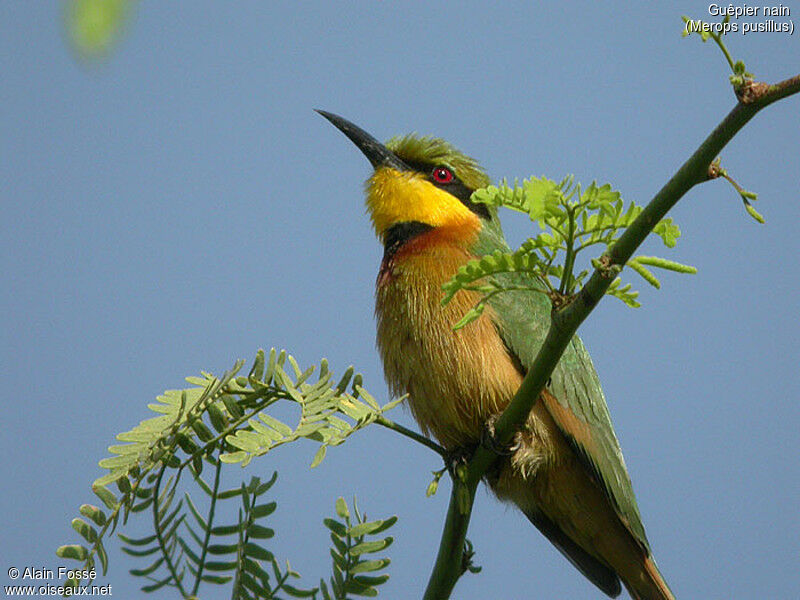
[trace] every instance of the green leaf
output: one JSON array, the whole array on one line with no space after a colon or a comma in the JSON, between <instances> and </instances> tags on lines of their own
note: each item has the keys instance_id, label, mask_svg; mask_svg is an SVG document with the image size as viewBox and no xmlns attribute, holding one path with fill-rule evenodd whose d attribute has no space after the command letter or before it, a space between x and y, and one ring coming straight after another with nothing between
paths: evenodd
<instances>
[{"instance_id":1,"label":"green leaf","mask_svg":"<svg viewBox=\"0 0 800 600\"><path fill-rule=\"evenodd\" d=\"M331 541L334 545L337 552L341 555L346 554L348 550L348 546L346 542L341 539L335 533L331 533L330 537Z\"/></svg>"},{"instance_id":2,"label":"green leaf","mask_svg":"<svg viewBox=\"0 0 800 600\"><path fill-rule=\"evenodd\" d=\"M499 204L499 200L497 200L498 194L498 188L490 185L488 187L479 189L473 192L470 199L474 203L485 204L493 206L497 206Z\"/></svg>"},{"instance_id":3,"label":"green leaf","mask_svg":"<svg viewBox=\"0 0 800 600\"><path fill-rule=\"evenodd\" d=\"M98 539L97 531L85 521L79 518L74 518L72 521L72 528L89 543L93 543Z\"/></svg>"},{"instance_id":4,"label":"green leaf","mask_svg":"<svg viewBox=\"0 0 800 600\"><path fill-rule=\"evenodd\" d=\"M230 464L242 462L249 454L244 451L235 451L221 454L219 458L222 462ZM228 436L229 440L232 436Z\"/></svg>"},{"instance_id":5,"label":"green leaf","mask_svg":"<svg viewBox=\"0 0 800 600\"><path fill-rule=\"evenodd\" d=\"M238 543L232 543L230 544L210 544L208 547L208 553L210 554L219 556L220 555L233 554L237 552L239 547Z\"/></svg>"},{"instance_id":6,"label":"green leaf","mask_svg":"<svg viewBox=\"0 0 800 600\"><path fill-rule=\"evenodd\" d=\"M325 457L327 450L327 445L321 445L316 452L314 457L310 466L311 468L315 468L317 466L322 462Z\"/></svg>"},{"instance_id":7,"label":"green leaf","mask_svg":"<svg viewBox=\"0 0 800 600\"><path fill-rule=\"evenodd\" d=\"M353 546L350 550L351 556L358 556L362 554L372 553L381 551L389 546L393 541L393 537L387 537L387 538L380 540L362 542Z\"/></svg>"},{"instance_id":8,"label":"green leaf","mask_svg":"<svg viewBox=\"0 0 800 600\"><path fill-rule=\"evenodd\" d=\"M273 556L271 552L252 542L248 542L245 546L245 554L250 557L255 559L262 560L271 560Z\"/></svg>"},{"instance_id":9,"label":"green leaf","mask_svg":"<svg viewBox=\"0 0 800 600\"><path fill-rule=\"evenodd\" d=\"M746 210L751 217L761 224L765 224L765 219L749 202L745 202L745 206Z\"/></svg>"},{"instance_id":10,"label":"green leaf","mask_svg":"<svg viewBox=\"0 0 800 600\"><path fill-rule=\"evenodd\" d=\"M460 329L471 323L480 317L484 311L486 306L486 304L482 302L477 305L471 309L454 325L453 329L456 330Z\"/></svg>"},{"instance_id":11,"label":"green leaf","mask_svg":"<svg viewBox=\"0 0 800 600\"><path fill-rule=\"evenodd\" d=\"M193 454L200 449L199 448L190 437L182 433L177 433L176 440L181 449L188 454Z\"/></svg>"},{"instance_id":12,"label":"green leaf","mask_svg":"<svg viewBox=\"0 0 800 600\"><path fill-rule=\"evenodd\" d=\"M246 430L238 430L235 434L226 436L226 441L231 445L241 449L248 453L258 453L265 444L269 446L269 441L264 439L261 434Z\"/></svg>"},{"instance_id":13,"label":"green leaf","mask_svg":"<svg viewBox=\"0 0 800 600\"><path fill-rule=\"evenodd\" d=\"M157 544L153 546L142 550L136 550L123 546L121 548L122 551L130 556L138 557L142 557L152 555L161 550Z\"/></svg>"},{"instance_id":14,"label":"green leaf","mask_svg":"<svg viewBox=\"0 0 800 600\"><path fill-rule=\"evenodd\" d=\"M215 436L207 426L199 418L194 420L190 423L190 427L194 430L200 440L205 443L211 441Z\"/></svg>"},{"instance_id":15,"label":"green leaf","mask_svg":"<svg viewBox=\"0 0 800 600\"><path fill-rule=\"evenodd\" d=\"M233 570L237 568L237 561L230 561L226 562L216 561L210 561L206 563L205 568L210 571L220 572L221 571L228 571Z\"/></svg>"},{"instance_id":16,"label":"green leaf","mask_svg":"<svg viewBox=\"0 0 800 600\"><path fill-rule=\"evenodd\" d=\"M677 241L681 234L679 227L675 224L671 218L665 218L657 223L652 232L662 238L663 243L668 247L672 248L676 245Z\"/></svg>"},{"instance_id":17,"label":"green leaf","mask_svg":"<svg viewBox=\"0 0 800 600\"><path fill-rule=\"evenodd\" d=\"M108 570L108 555L102 542L98 541L95 547L96 549L96 554L100 562L103 575L106 575Z\"/></svg>"},{"instance_id":18,"label":"green leaf","mask_svg":"<svg viewBox=\"0 0 800 600\"><path fill-rule=\"evenodd\" d=\"M163 579L159 580L152 584L148 585L142 587L141 590L147 593L155 591L173 582L173 578L171 574Z\"/></svg>"},{"instance_id":19,"label":"green leaf","mask_svg":"<svg viewBox=\"0 0 800 600\"><path fill-rule=\"evenodd\" d=\"M257 561L249 560L244 560L244 570L250 573L265 583L265 587L267 586L270 579L270 575L267 571L263 569ZM277 578L275 579L280 579L280 573Z\"/></svg>"},{"instance_id":20,"label":"green leaf","mask_svg":"<svg viewBox=\"0 0 800 600\"><path fill-rule=\"evenodd\" d=\"M244 414L242 409L236 399L232 396L228 395L224 395L221 399L231 417L235 419L238 419Z\"/></svg>"},{"instance_id":21,"label":"green leaf","mask_svg":"<svg viewBox=\"0 0 800 600\"><path fill-rule=\"evenodd\" d=\"M382 584L389 580L390 576L387 574L377 576L359 575L354 577L354 580L360 584L366 586L373 586Z\"/></svg>"},{"instance_id":22,"label":"green leaf","mask_svg":"<svg viewBox=\"0 0 800 600\"><path fill-rule=\"evenodd\" d=\"M397 522L398 518L397 516L391 516L386 519L374 521L371 523L375 524L379 524L377 527L371 530L371 534L373 535L384 532L391 527Z\"/></svg>"},{"instance_id":23,"label":"green leaf","mask_svg":"<svg viewBox=\"0 0 800 600\"><path fill-rule=\"evenodd\" d=\"M350 528L348 533L353 537L356 537L367 534L375 534L385 530L392 526L396 522L397 518L392 516L391 518L384 520L379 520L357 524Z\"/></svg>"},{"instance_id":24,"label":"green leaf","mask_svg":"<svg viewBox=\"0 0 800 600\"><path fill-rule=\"evenodd\" d=\"M281 588L282 591L284 591L292 597L297 598L307 598L314 597L319 588L314 588L310 590L303 590L292 586L288 584L284 583Z\"/></svg>"},{"instance_id":25,"label":"green leaf","mask_svg":"<svg viewBox=\"0 0 800 600\"><path fill-rule=\"evenodd\" d=\"M238 588L241 593L243 588L250 591L256 597L264 591L263 586L250 575L245 572L239 574L238 582L239 584Z\"/></svg>"},{"instance_id":26,"label":"green leaf","mask_svg":"<svg viewBox=\"0 0 800 600\"><path fill-rule=\"evenodd\" d=\"M118 537L126 544L132 546L143 546L148 545L155 541L157 537L155 533L151 535L143 538L131 538L120 533L119 532Z\"/></svg>"},{"instance_id":27,"label":"green leaf","mask_svg":"<svg viewBox=\"0 0 800 600\"><path fill-rule=\"evenodd\" d=\"M346 585L346 590L349 595L354 595L366 597L375 597L379 594L376 589L366 586L360 584L354 580L349 580Z\"/></svg>"},{"instance_id":28,"label":"green leaf","mask_svg":"<svg viewBox=\"0 0 800 600\"><path fill-rule=\"evenodd\" d=\"M610 214L618 214L621 207L621 195L619 191L613 190L611 185L607 183L597 188L597 183L593 181L580 198L581 202L587 202L590 209L594 209L599 206L616 207L616 210L611 210Z\"/></svg>"},{"instance_id":29,"label":"green leaf","mask_svg":"<svg viewBox=\"0 0 800 600\"><path fill-rule=\"evenodd\" d=\"M227 499L242 496L242 488L240 487L238 488L234 488L220 492L219 491L217 495L218 499Z\"/></svg>"},{"instance_id":30,"label":"green leaf","mask_svg":"<svg viewBox=\"0 0 800 600\"><path fill-rule=\"evenodd\" d=\"M278 472L273 470L273 473L269 480L265 482L258 485L255 490L254 495L258 496L262 495L272 487L276 481L278 476Z\"/></svg>"},{"instance_id":31,"label":"green leaf","mask_svg":"<svg viewBox=\"0 0 800 600\"><path fill-rule=\"evenodd\" d=\"M323 600L333 600L332 596L331 596L327 585L323 579L320 579L320 588L319 588L322 593L323 597Z\"/></svg>"},{"instance_id":32,"label":"green leaf","mask_svg":"<svg viewBox=\"0 0 800 600\"><path fill-rule=\"evenodd\" d=\"M133 443L131 444L113 445L108 447L108 451L114 454L123 456L128 455L138 455L142 449L142 444L138 443ZM135 456L133 460L137 459Z\"/></svg>"},{"instance_id":33,"label":"green leaf","mask_svg":"<svg viewBox=\"0 0 800 600\"><path fill-rule=\"evenodd\" d=\"M124 468L127 470L121 472L113 481L115 481L126 474L128 467L136 463L138 457L129 455L118 455L116 456L107 458L100 460L98 464L101 468L113 470Z\"/></svg>"},{"instance_id":34,"label":"green leaf","mask_svg":"<svg viewBox=\"0 0 800 600\"><path fill-rule=\"evenodd\" d=\"M218 434L226 429L226 419L224 414L220 408L214 403L212 403L207 406L207 411L211 425Z\"/></svg>"},{"instance_id":35,"label":"green leaf","mask_svg":"<svg viewBox=\"0 0 800 600\"><path fill-rule=\"evenodd\" d=\"M252 538L257 539L266 539L274 537L275 533L273 529L261 526L261 525L254 524L249 526L247 530L247 534Z\"/></svg>"},{"instance_id":36,"label":"green leaf","mask_svg":"<svg viewBox=\"0 0 800 600\"><path fill-rule=\"evenodd\" d=\"M118 506L119 502L116 498L113 493L103 486L95 483L92 487L93 492L103 503L108 509L113 510Z\"/></svg>"},{"instance_id":37,"label":"green leaf","mask_svg":"<svg viewBox=\"0 0 800 600\"><path fill-rule=\"evenodd\" d=\"M696 274L697 270L696 267L657 257L651 256L639 256L635 260L641 264L681 273L692 274Z\"/></svg>"},{"instance_id":38,"label":"green leaf","mask_svg":"<svg viewBox=\"0 0 800 600\"><path fill-rule=\"evenodd\" d=\"M347 568L347 562L345 558L332 548L329 551L334 563L339 569L344 570Z\"/></svg>"},{"instance_id":39,"label":"green leaf","mask_svg":"<svg viewBox=\"0 0 800 600\"><path fill-rule=\"evenodd\" d=\"M102 527L106 522L106 517L102 510L96 506L87 504L80 505L79 511L82 515L90 519L98 526Z\"/></svg>"},{"instance_id":40,"label":"green leaf","mask_svg":"<svg viewBox=\"0 0 800 600\"><path fill-rule=\"evenodd\" d=\"M354 574L377 571L383 569L391 562L388 558L381 559L360 561L350 568L350 573Z\"/></svg>"},{"instance_id":41,"label":"green leaf","mask_svg":"<svg viewBox=\"0 0 800 600\"><path fill-rule=\"evenodd\" d=\"M335 390L337 395L340 395L346 392L348 384L349 384L353 376L354 372L354 368L351 366L349 366L336 386Z\"/></svg>"},{"instance_id":42,"label":"green leaf","mask_svg":"<svg viewBox=\"0 0 800 600\"><path fill-rule=\"evenodd\" d=\"M335 534L340 537L345 537L347 534L347 527L340 522L330 518L324 518L323 521L324 525Z\"/></svg>"},{"instance_id":43,"label":"green leaf","mask_svg":"<svg viewBox=\"0 0 800 600\"><path fill-rule=\"evenodd\" d=\"M262 411L258 415L259 419L260 419L269 426L274 429L284 437L288 437L292 435L293 431L292 428L271 416L267 413Z\"/></svg>"},{"instance_id":44,"label":"green leaf","mask_svg":"<svg viewBox=\"0 0 800 600\"><path fill-rule=\"evenodd\" d=\"M141 502L135 504L130 507L131 512L138 513L148 509L153 502L153 498L150 497Z\"/></svg>"},{"instance_id":45,"label":"green leaf","mask_svg":"<svg viewBox=\"0 0 800 600\"><path fill-rule=\"evenodd\" d=\"M198 565L200 562L200 557L194 552L190 546L183 537L177 536L178 543L187 557L194 565ZM187 565L191 567L191 564Z\"/></svg>"},{"instance_id":46,"label":"green leaf","mask_svg":"<svg viewBox=\"0 0 800 600\"><path fill-rule=\"evenodd\" d=\"M641 307L640 303L636 299L639 293L631 290L631 285L627 284L624 286L620 286L621 281L620 278L616 278L612 283L606 292L606 294L610 295L619 299L629 306L634 308Z\"/></svg>"},{"instance_id":47,"label":"green leaf","mask_svg":"<svg viewBox=\"0 0 800 600\"><path fill-rule=\"evenodd\" d=\"M234 578L231 576L219 576L204 574L201 579L205 582L216 584L225 584L231 581Z\"/></svg>"},{"instance_id":48,"label":"green leaf","mask_svg":"<svg viewBox=\"0 0 800 600\"><path fill-rule=\"evenodd\" d=\"M276 352L275 348L271 348L267 365L264 375L263 380L264 384L269 384L274 377L275 372L275 368L278 363L282 364L285 356L285 352L281 351L279 359L276 359Z\"/></svg>"},{"instance_id":49,"label":"green leaf","mask_svg":"<svg viewBox=\"0 0 800 600\"><path fill-rule=\"evenodd\" d=\"M631 267L634 271L638 273L642 278L656 288L660 290L660 283L653 273L637 261L637 259L633 259L627 262L627 266Z\"/></svg>"},{"instance_id":50,"label":"green leaf","mask_svg":"<svg viewBox=\"0 0 800 600\"><path fill-rule=\"evenodd\" d=\"M148 566L142 569L133 569L129 570L129 574L136 576L145 577L156 571L159 567L165 560L164 556L161 556Z\"/></svg>"},{"instance_id":51,"label":"green leaf","mask_svg":"<svg viewBox=\"0 0 800 600\"><path fill-rule=\"evenodd\" d=\"M342 497L339 497L336 502L335 507L337 515L342 518L346 520L350 518L350 514L347 505L345 501Z\"/></svg>"},{"instance_id":52,"label":"green leaf","mask_svg":"<svg viewBox=\"0 0 800 600\"><path fill-rule=\"evenodd\" d=\"M75 544L70 545L61 545L56 551L56 555L62 558L72 559L80 561L85 561L89 555L89 551L85 547Z\"/></svg>"},{"instance_id":53,"label":"green leaf","mask_svg":"<svg viewBox=\"0 0 800 600\"><path fill-rule=\"evenodd\" d=\"M158 511L159 515L159 524L162 529L166 529L177 515L179 514L183 504L183 499L181 499L172 511L166 514L170 507L170 504L174 496L170 495L166 503L161 506ZM183 514L180 518L185 518Z\"/></svg>"},{"instance_id":54,"label":"green leaf","mask_svg":"<svg viewBox=\"0 0 800 600\"><path fill-rule=\"evenodd\" d=\"M259 349L257 353L256 358L248 376L248 378L252 379L261 380L264 374L265 364L265 354L263 349ZM272 349L271 354L271 360L274 355L274 349Z\"/></svg>"},{"instance_id":55,"label":"green leaf","mask_svg":"<svg viewBox=\"0 0 800 600\"><path fill-rule=\"evenodd\" d=\"M273 513L277 506L275 501L270 502L255 506L252 511L253 519L259 519L265 517Z\"/></svg>"},{"instance_id":56,"label":"green leaf","mask_svg":"<svg viewBox=\"0 0 800 600\"><path fill-rule=\"evenodd\" d=\"M172 583L173 579L172 575L168 575L167 577L150 585L144 586L140 589L147 593L151 592L156 591L161 588L168 584Z\"/></svg>"},{"instance_id":57,"label":"green leaf","mask_svg":"<svg viewBox=\"0 0 800 600\"><path fill-rule=\"evenodd\" d=\"M238 524L228 525L216 526L211 529L211 534L217 536L225 536L235 534L242 530L243 530L243 524L237 523Z\"/></svg>"}]
</instances>

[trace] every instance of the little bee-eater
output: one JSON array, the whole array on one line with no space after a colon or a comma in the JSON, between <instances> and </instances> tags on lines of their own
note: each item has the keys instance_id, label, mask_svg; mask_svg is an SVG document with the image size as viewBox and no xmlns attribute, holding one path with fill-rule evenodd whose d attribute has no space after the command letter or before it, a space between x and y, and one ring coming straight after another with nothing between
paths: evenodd
<instances>
[{"instance_id":1,"label":"little bee-eater","mask_svg":"<svg viewBox=\"0 0 800 600\"><path fill-rule=\"evenodd\" d=\"M471 192L490 183L479 164L441 139L408 135L382 143L346 119L324 111L319 111L363 152L375 170L366 183L366 206L384 251L376 288L377 342L388 383L394 394L408 394L409 406L421 429L452 451L475 446L481 439L488 421L502 412L520 385L547 333L551 306L544 294L509 292L494 296L480 318L458 331L453 327L479 299L476 292L463 290L442 307L443 286L467 260L508 248L495 209L471 202ZM615 597L621 592L620 579L635 600L665 600L674 598L654 561L597 374L580 339L576 335L570 343L510 452L486 479L497 497L514 503L578 570L607 595Z\"/></svg>"}]
</instances>

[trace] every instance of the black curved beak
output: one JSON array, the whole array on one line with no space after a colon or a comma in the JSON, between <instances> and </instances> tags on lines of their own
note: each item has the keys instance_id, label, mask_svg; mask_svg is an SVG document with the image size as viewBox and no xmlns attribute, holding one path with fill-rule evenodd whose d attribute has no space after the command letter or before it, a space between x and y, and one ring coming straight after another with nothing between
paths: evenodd
<instances>
[{"instance_id":1,"label":"black curved beak","mask_svg":"<svg viewBox=\"0 0 800 600\"><path fill-rule=\"evenodd\" d=\"M353 123L342 117L323 110L315 110L329 121L343 133L363 152L374 168L383 167L389 167L401 171L411 170L408 166L389 149L371 135Z\"/></svg>"}]
</instances>

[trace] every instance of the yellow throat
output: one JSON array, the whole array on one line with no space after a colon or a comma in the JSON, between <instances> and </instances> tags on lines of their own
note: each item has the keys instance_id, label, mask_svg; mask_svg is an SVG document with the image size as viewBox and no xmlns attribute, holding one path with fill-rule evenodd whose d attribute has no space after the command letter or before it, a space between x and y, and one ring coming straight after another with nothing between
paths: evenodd
<instances>
[{"instance_id":1,"label":"yellow throat","mask_svg":"<svg viewBox=\"0 0 800 600\"><path fill-rule=\"evenodd\" d=\"M435 228L446 226L480 226L479 218L454 196L435 186L422 175L412 171L398 171L389 167L376 168L373 175L366 181L366 205L377 235L382 238L385 232L394 225L405 222L418 222Z\"/></svg>"}]
</instances>

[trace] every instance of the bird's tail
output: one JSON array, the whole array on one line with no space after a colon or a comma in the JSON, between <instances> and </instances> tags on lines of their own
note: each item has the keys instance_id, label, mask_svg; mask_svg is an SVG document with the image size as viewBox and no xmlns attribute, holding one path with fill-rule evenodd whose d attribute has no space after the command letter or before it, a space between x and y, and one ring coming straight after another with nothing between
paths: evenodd
<instances>
[{"instance_id":1,"label":"bird's tail","mask_svg":"<svg viewBox=\"0 0 800 600\"><path fill-rule=\"evenodd\" d=\"M634 600L675 600L675 598L661 574L651 555L647 556L643 562L644 569L638 568L635 574L629 577L620 574L622 580L625 586Z\"/></svg>"}]
</instances>

